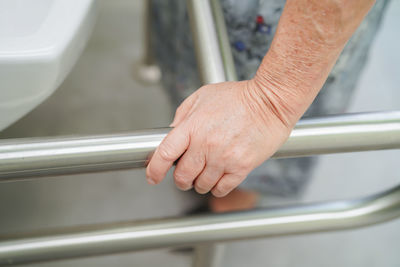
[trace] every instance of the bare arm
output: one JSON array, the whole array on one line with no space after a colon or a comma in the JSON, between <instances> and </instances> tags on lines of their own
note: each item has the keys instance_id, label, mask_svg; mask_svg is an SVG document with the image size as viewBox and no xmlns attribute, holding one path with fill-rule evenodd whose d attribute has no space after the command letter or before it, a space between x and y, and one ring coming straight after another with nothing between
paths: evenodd
<instances>
[{"instance_id":1,"label":"bare arm","mask_svg":"<svg viewBox=\"0 0 400 267\"><path fill-rule=\"evenodd\" d=\"M264 59L254 79L255 86L263 90L264 95L263 99L267 102L276 103L277 113L285 123L291 125L298 120L311 103L321 88L344 46L375 2L374 0L288 0L282 15L271 47Z\"/></svg>"},{"instance_id":2,"label":"bare arm","mask_svg":"<svg viewBox=\"0 0 400 267\"><path fill-rule=\"evenodd\" d=\"M311 103L321 88L343 47L374 3L372 0L288 0L282 15L272 44L254 78L247 81L218 83L204 86L187 98L177 110L172 125L174 129L170 132L157 149L150 161L146 173L150 184L157 184L162 180L175 161L180 158L174 173L175 184L184 191L194 187L198 193L212 192L217 197L223 197L241 183L252 170L273 155L286 140L295 124Z\"/></svg>"}]
</instances>

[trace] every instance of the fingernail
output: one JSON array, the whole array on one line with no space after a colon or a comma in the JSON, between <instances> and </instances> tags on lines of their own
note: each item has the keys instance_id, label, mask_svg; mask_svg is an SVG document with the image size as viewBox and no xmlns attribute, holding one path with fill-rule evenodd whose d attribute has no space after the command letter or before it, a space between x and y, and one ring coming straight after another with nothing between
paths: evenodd
<instances>
[{"instance_id":1,"label":"fingernail","mask_svg":"<svg viewBox=\"0 0 400 267\"><path fill-rule=\"evenodd\" d=\"M147 182L152 185L156 185L155 179L154 181L152 178L147 178Z\"/></svg>"}]
</instances>

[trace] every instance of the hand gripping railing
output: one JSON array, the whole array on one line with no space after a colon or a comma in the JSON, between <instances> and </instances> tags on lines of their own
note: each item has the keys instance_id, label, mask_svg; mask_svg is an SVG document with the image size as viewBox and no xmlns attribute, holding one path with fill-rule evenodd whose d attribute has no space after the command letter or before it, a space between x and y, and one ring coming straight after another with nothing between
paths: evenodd
<instances>
[{"instance_id":1,"label":"hand gripping railing","mask_svg":"<svg viewBox=\"0 0 400 267\"><path fill-rule=\"evenodd\" d=\"M386 192L369 197L353 200L242 212L182 218L104 225L60 229L38 235L27 234L24 238L2 237L0 243L0 264L8 264L96 255L119 252L228 240L344 229L364 226L387 221L400 216L400 186ZM146 132L138 132L130 134L94 137L18 139L2 141L0 145L0 180L9 181L20 177L113 169L144 166L148 156L157 146L169 129L160 129ZM273 157L281 157L369 150L390 149L400 148L400 112L372 113L334 116L317 119L304 119L296 126L288 140Z\"/></svg>"},{"instance_id":2,"label":"hand gripping railing","mask_svg":"<svg viewBox=\"0 0 400 267\"><path fill-rule=\"evenodd\" d=\"M352 200L274 208L241 212L123 223L56 229L39 233L11 235L0 237L0 265L15 264L104 254L201 243L304 233L346 229L365 226L383 222L400 217L400 186L385 192L368 197ZM38 138L6 140L0 142L0 181L12 181L16 179L49 175L121 169L145 166L148 157L170 129L166 128L118 135L75 137ZM273 157L289 157L333 153L400 148L400 111L375 113L353 114L301 120L291 134L288 140ZM229 48L229 43L223 23L223 17L217 0L187 0L194 35L200 74L204 83L209 83L235 79L235 73Z\"/></svg>"},{"instance_id":3,"label":"hand gripping railing","mask_svg":"<svg viewBox=\"0 0 400 267\"><path fill-rule=\"evenodd\" d=\"M144 167L148 157L155 149L169 131L169 127L116 135L69 137L11 139L0 141L0 181L5 181L38 176L99 171L140 167ZM356 151L389 149L400 148L400 111L384 112L330 116L322 118L304 119L299 122L286 142L273 157L278 158Z\"/></svg>"}]
</instances>

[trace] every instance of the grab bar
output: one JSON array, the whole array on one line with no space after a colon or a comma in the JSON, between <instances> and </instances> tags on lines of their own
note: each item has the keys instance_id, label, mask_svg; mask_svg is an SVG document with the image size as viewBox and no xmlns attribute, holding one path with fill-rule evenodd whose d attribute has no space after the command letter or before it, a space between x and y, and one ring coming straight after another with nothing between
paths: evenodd
<instances>
[{"instance_id":1,"label":"grab bar","mask_svg":"<svg viewBox=\"0 0 400 267\"><path fill-rule=\"evenodd\" d=\"M49 175L55 175L143 167L145 166L148 158L169 131L169 127L144 131L138 131L133 133L97 136L38 138L11 139L0 141L0 181L8 181L20 178ZM400 148L400 111L357 114L348 114L301 120L292 132L288 140L276 153L273 157L278 158L357 151L391 149Z\"/></svg>"},{"instance_id":2,"label":"grab bar","mask_svg":"<svg viewBox=\"0 0 400 267\"><path fill-rule=\"evenodd\" d=\"M384 222L400 217L400 186L385 192L368 197L352 200L264 209L241 212L166 219L64 228L24 234L16 236L11 235L0 237L0 265L16 264L70 258L165 247L242 239L347 229L366 226ZM0 181L12 181L16 179L37 176L119 169L145 166L147 159L170 130L166 128L117 135L72 137L40 138L17 139L0 141ZM400 111L393 111L332 116L301 120L291 134L288 140L274 156L279 158L345 152L400 148ZM218 6L214 4L215 0L205 1L188 0L188 7L195 37L202 41L197 43L196 50L203 82L216 82L235 78L233 60L221 50L227 48L226 31L221 23L221 12L217 13ZM213 10L215 21L210 17Z\"/></svg>"},{"instance_id":3,"label":"grab bar","mask_svg":"<svg viewBox=\"0 0 400 267\"><path fill-rule=\"evenodd\" d=\"M84 227L64 228L37 234L26 234L24 238L8 237L0 238L0 264L16 264L40 261L79 257L175 246L191 245L201 243L264 237L346 229L360 227L385 222L400 216L400 186L380 194L364 198L352 200L264 209L241 212L166 219L103 225L95 225Z\"/></svg>"},{"instance_id":4,"label":"grab bar","mask_svg":"<svg viewBox=\"0 0 400 267\"><path fill-rule=\"evenodd\" d=\"M76 228L64 228L39 234L29 233L20 238L11 236L0 238L0 264L11 264L87 256L146 249L239 239L346 229L384 222L400 216L400 186L383 193L360 199L318 204L301 205L288 207L192 217L134 222L105 225L95 225ZM129 134L90 137L59 137L47 139L39 138L4 140L0 142L0 179L4 181L26 176L37 175L60 174L87 171L94 171L132 167L143 167L148 157L170 129L157 129ZM340 115L306 119L298 123L288 140L273 157L281 157L357 151L400 148L400 111Z\"/></svg>"}]
</instances>

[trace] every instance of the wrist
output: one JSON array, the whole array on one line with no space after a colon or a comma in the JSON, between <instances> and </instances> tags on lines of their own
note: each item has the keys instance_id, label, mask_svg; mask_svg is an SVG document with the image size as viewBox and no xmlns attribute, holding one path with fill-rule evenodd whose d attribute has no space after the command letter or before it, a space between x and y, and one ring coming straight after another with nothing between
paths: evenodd
<instances>
[{"instance_id":1,"label":"wrist","mask_svg":"<svg viewBox=\"0 0 400 267\"><path fill-rule=\"evenodd\" d=\"M294 125L300 118L311 104L321 88L330 70L330 66L323 66L319 64L308 64L308 62L298 60L292 55L285 55L285 53L280 53L272 47L264 58L251 82L252 85L258 93L268 100L282 119L289 125Z\"/></svg>"},{"instance_id":2,"label":"wrist","mask_svg":"<svg viewBox=\"0 0 400 267\"><path fill-rule=\"evenodd\" d=\"M289 128L293 128L296 123L305 111L308 106L304 97L307 94L300 93L299 87L283 70L278 68L270 60L267 64L264 59L263 63L259 68L256 74L249 82L249 90L260 99L264 106L276 116L283 124Z\"/></svg>"},{"instance_id":3,"label":"wrist","mask_svg":"<svg viewBox=\"0 0 400 267\"><path fill-rule=\"evenodd\" d=\"M269 124L273 120L277 119L281 122L283 126L289 129L292 129L297 121L297 117L295 114L295 110L291 104L284 97L278 96L275 92L280 90L276 88L276 85L272 85L268 80L261 79L255 76L254 78L247 81L246 94L247 95L246 102L253 106L257 107L257 110L260 116L264 118L264 123Z\"/></svg>"}]
</instances>

